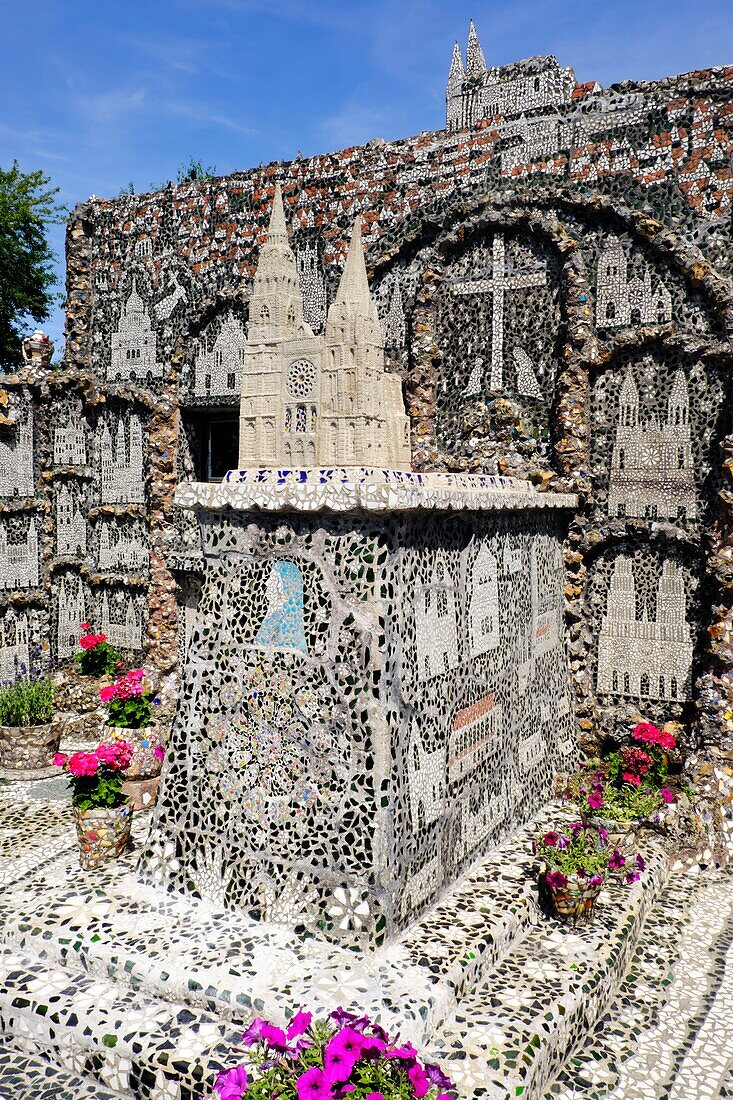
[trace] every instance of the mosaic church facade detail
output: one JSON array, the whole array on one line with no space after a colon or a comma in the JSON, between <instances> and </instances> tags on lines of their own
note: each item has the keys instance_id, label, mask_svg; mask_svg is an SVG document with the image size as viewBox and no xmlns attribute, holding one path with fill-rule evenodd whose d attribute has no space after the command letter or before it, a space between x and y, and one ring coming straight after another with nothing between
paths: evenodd
<instances>
[{"instance_id":1,"label":"mosaic church facade detail","mask_svg":"<svg viewBox=\"0 0 733 1100\"><path fill-rule=\"evenodd\" d=\"M585 740L626 727L639 708L652 720L679 718L707 744L733 740L733 598L727 586L729 468L733 447L725 395L730 366L733 177L730 121L733 72L722 67L654 82L625 81L611 89L577 82L570 68L546 56L493 67L471 27L467 55L453 51L444 129L163 189L151 195L88 200L71 216L68 235L68 337L62 365L49 371L50 350L37 335L27 342L25 368L0 382L10 404L0 407L0 520L10 559L0 589L0 618L11 608L35 617L39 639L61 663L71 659L80 620L101 615L103 591L108 594L110 624L174 686L179 658L178 618L190 621L202 557L192 520L172 504L179 480L208 480L240 465L253 470L266 459L289 470L347 458L362 432L376 438L374 464L408 471L408 461L376 460L381 447L404 456L404 413L409 414L412 470L517 477L581 496L565 545L566 646L574 687L572 710ZM477 652L471 657L458 599L457 658L479 668L510 643L520 653L520 691L559 639L528 579L522 623L507 635L501 615L502 585L531 578L531 563L518 535L481 564L471 618ZM408 593L410 620L440 617L441 632L424 643L422 690L432 689L455 659L450 605L473 569L472 551L435 579L433 565ZM638 616L624 622L630 659L599 665L599 641L617 557L632 561ZM651 634L664 629L679 648L677 693L642 665ZM670 558L684 587L684 615L660 625L656 603L663 558ZM265 287L262 263L277 184L284 207L271 250L277 282ZM378 409L397 408L397 419L359 407L361 370L381 375ZM492 816L477 794L466 810L461 845L467 849ZM506 722L509 702L497 698L494 707L463 725ZM448 874L447 856L434 846L414 874L439 865ZM73 502L71 521L56 524L56 494ZM521 758L538 761L542 745L526 740ZM425 730L419 751L434 757L438 742ZM491 813L512 802L506 789L496 790ZM256 362L257 392L240 393ZM499 593L498 635L492 623L496 574ZM674 539L675 555L661 552L660 539ZM27 547L32 518L37 549Z\"/></svg>"}]
</instances>

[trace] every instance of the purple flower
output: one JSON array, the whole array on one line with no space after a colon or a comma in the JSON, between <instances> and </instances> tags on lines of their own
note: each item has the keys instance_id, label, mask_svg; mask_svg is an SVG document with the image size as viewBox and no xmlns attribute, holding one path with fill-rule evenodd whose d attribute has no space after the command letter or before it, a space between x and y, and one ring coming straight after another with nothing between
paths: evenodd
<instances>
[{"instance_id":1,"label":"purple flower","mask_svg":"<svg viewBox=\"0 0 733 1100\"><path fill-rule=\"evenodd\" d=\"M604 805L604 800L600 790L595 788L588 797L587 801L590 808L598 810Z\"/></svg>"},{"instance_id":2,"label":"purple flower","mask_svg":"<svg viewBox=\"0 0 733 1100\"><path fill-rule=\"evenodd\" d=\"M558 835L557 846L559 849L563 849L569 847L571 843L571 839L561 834Z\"/></svg>"},{"instance_id":3,"label":"purple flower","mask_svg":"<svg viewBox=\"0 0 733 1100\"><path fill-rule=\"evenodd\" d=\"M298 1078L296 1084L298 1100L331 1100L332 1096L329 1080L322 1069L316 1066L309 1069Z\"/></svg>"},{"instance_id":4,"label":"purple flower","mask_svg":"<svg viewBox=\"0 0 733 1100\"><path fill-rule=\"evenodd\" d=\"M669 788L665 787L660 789L659 793L665 802L665 803L670 804L674 803L677 800L674 794Z\"/></svg>"},{"instance_id":5,"label":"purple flower","mask_svg":"<svg viewBox=\"0 0 733 1100\"><path fill-rule=\"evenodd\" d=\"M637 869L641 872L645 871L646 866L645 861L641 854L637 853L636 858L636 863Z\"/></svg>"},{"instance_id":6,"label":"purple flower","mask_svg":"<svg viewBox=\"0 0 733 1100\"><path fill-rule=\"evenodd\" d=\"M266 1023L261 1030L261 1039L265 1041L275 1049L283 1051L287 1048L287 1039L285 1033L282 1029Z\"/></svg>"},{"instance_id":7,"label":"purple flower","mask_svg":"<svg viewBox=\"0 0 733 1100\"><path fill-rule=\"evenodd\" d=\"M425 1071L419 1063L415 1062L409 1069L407 1075L413 1087L414 1095L417 1100L419 1100L427 1094L429 1087L429 1082Z\"/></svg>"},{"instance_id":8,"label":"purple flower","mask_svg":"<svg viewBox=\"0 0 733 1100\"><path fill-rule=\"evenodd\" d=\"M389 1051L384 1055L387 1060L397 1059L412 1064L417 1060L417 1052L413 1046L408 1042L402 1046Z\"/></svg>"},{"instance_id":9,"label":"purple flower","mask_svg":"<svg viewBox=\"0 0 733 1100\"><path fill-rule=\"evenodd\" d=\"M267 1026L267 1022L262 1017L255 1017L252 1021L242 1036L241 1041L246 1046L251 1046L260 1040L262 1036L262 1029Z\"/></svg>"},{"instance_id":10,"label":"purple flower","mask_svg":"<svg viewBox=\"0 0 733 1100\"><path fill-rule=\"evenodd\" d=\"M362 1032L370 1023L367 1016L359 1017L352 1013L348 1012L340 1006L330 1014L330 1018L335 1024L338 1030L348 1025L354 1030Z\"/></svg>"},{"instance_id":11,"label":"purple flower","mask_svg":"<svg viewBox=\"0 0 733 1100\"><path fill-rule=\"evenodd\" d=\"M312 1021L312 1014L301 1009L292 1019L287 1029L287 1037L289 1040L297 1037L303 1035L310 1025Z\"/></svg>"},{"instance_id":12,"label":"purple flower","mask_svg":"<svg viewBox=\"0 0 733 1100\"><path fill-rule=\"evenodd\" d=\"M433 1085L443 1090L454 1089L453 1083L437 1064L428 1064L426 1063L424 1067L427 1077L431 1085Z\"/></svg>"},{"instance_id":13,"label":"purple flower","mask_svg":"<svg viewBox=\"0 0 733 1100\"><path fill-rule=\"evenodd\" d=\"M328 1042L324 1058L324 1068L329 1079L334 1082L346 1081L350 1075L355 1063L359 1059L364 1041L362 1034L349 1027L345 1027Z\"/></svg>"},{"instance_id":14,"label":"purple flower","mask_svg":"<svg viewBox=\"0 0 733 1100\"><path fill-rule=\"evenodd\" d=\"M599 874L595 874L589 879L588 886L599 886L603 884L604 878Z\"/></svg>"},{"instance_id":15,"label":"purple flower","mask_svg":"<svg viewBox=\"0 0 733 1100\"><path fill-rule=\"evenodd\" d=\"M552 830L545 833L542 838L543 842L546 846L553 847L557 847L559 839L559 834Z\"/></svg>"},{"instance_id":16,"label":"purple flower","mask_svg":"<svg viewBox=\"0 0 733 1100\"><path fill-rule=\"evenodd\" d=\"M625 880L627 884L632 884L640 879L640 875L638 871L634 872L630 871L626 873Z\"/></svg>"},{"instance_id":17,"label":"purple flower","mask_svg":"<svg viewBox=\"0 0 733 1100\"><path fill-rule=\"evenodd\" d=\"M365 1100L386 1100L382 1092L377 1091L375 1092L371 1092L366 1095Z\"/></svg>"},{"instance_id":18,"label":"purple flower","mask_svg":"<svg viewBox=\"0 0 733 1100\"><path fill-rule=\"evenodd\" d=\"M248 1085L248 1075L244 1066L240 1065L226 1072L220 1073L217 1077L214 1084L214 1090L219 1093L221 1100L240 1100Z\"/></svg>"},{"instance_id":19,"label":"purple flower","mask_svg":"<svg viewBox=\"0 0 733 1100\"><path fill-rule=\"evenodd\" d=\"M627 862L624 856L620 853L618 849L615 848L608 861L608 867L614 870L623 868Z\"/></svg>"},{"instance_id":20,"label":"purple flower","mask_svg":"<svg viewBox=\"0 0 733 1100\"><path fill-rule=\"evenodd\" d=\"M607 830L602 826L598 826L598 834L601 840L604 844L607 843L608 837Z\"/></svg>"},{"instance_id":21,"label":"purple flower","mask_svg":"<svg viewBox=\"0 0 733 1100\"><path fill-rule=\"evenodd\" d=\"M567 886L568 880L566 876L560 871L556 870L547 873L545 877L548 886L553 889L561 889Z\"/></svg>"}]
</instances>

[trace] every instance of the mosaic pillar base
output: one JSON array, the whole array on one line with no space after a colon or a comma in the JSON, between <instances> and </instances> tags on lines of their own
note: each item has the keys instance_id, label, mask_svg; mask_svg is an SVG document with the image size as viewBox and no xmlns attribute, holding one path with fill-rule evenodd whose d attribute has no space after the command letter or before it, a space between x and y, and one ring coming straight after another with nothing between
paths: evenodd
<instances>
[{"instance_id":1,"label":"mosaic pillar base","mask_svg":"<svg viewBox=\"0 0 733 1100\"><path fill-rule=\"evenodd\" d=\"M172 732L143 868L155 868L172 885L261 918L351 942L378 943L406 926L479 857L524 821L550 795L554 771L567 769L575 752L562 627L564 513L554 498L500 479L406 474L327 483L332 470L308 484L313 471L300 471L277 515L245 510L253 495L236 487L199 487L207 506L200 511L207 570L183 675L182 698ZM266 472L251 493L265 494Z\"/></svg>"},{"instance_id":2,"label":"mosaic pillar base","mask_svg":"<svg viewBox=\"0 0 733 1100\"><path fill-rule=\"evenodd\" d=\"M80 864L83 869L91 869L115 859L125 850L129 841L133 809L128 802L117 807L84 809L73 807L73 815L80 847Z\"/></svg>"}]
</instances>

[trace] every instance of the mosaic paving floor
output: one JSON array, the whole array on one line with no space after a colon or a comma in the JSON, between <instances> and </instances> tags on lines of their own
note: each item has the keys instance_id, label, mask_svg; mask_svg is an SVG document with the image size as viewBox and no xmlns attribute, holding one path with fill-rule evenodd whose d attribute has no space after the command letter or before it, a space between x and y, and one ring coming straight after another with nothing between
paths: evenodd
<instances>
[{"instance_id":1,"label":"mosaic paving floor","mask_svg":"<svg viewBox=\"0 0 733 1100\"><path fill-rule=\"evenodd\" d=\"M226 1054L243 1021L256 1010L281 1017L303 1001L329 1008L341 1002L368 1009L387 1023L401 1017L403 1035L449 1061L464 1096L607 1100L707 1100L733 1095L733 872L675 876L665 884L666 862L659 849L649 849L649 874L635 888L608 890L594 925L567 931L540 913L532 887L526 831L475 867L471 875L397 943L366 957L220 911L208 903L157 892L136 882L134 850L110 868L79 872L66 783L58 778L34 784L0 784L0 1052L0 1098L191 1100L205 1091L205 1071ZM147 819L139 814L135 827L138 846L146 833Z\"/></svg>"}]
</instances>

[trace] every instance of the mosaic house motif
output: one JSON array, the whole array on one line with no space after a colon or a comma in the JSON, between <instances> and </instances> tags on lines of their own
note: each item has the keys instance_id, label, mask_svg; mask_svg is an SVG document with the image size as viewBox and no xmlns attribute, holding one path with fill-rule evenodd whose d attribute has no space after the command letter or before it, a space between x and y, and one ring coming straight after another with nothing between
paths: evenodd
<instances>
[{"instance_id":1,"label":"mosaic house motif","mask_svg":"<svg viewBox=\"0 0 733 1100\"><path fill-rule=\"evenodd\" d=\"M12 435L7 428L0 438L0 498L21 497L32 497L34 493L34 454L33 409L31 405L19 399L14 410Z\"/></svg>"}]
</instances>

